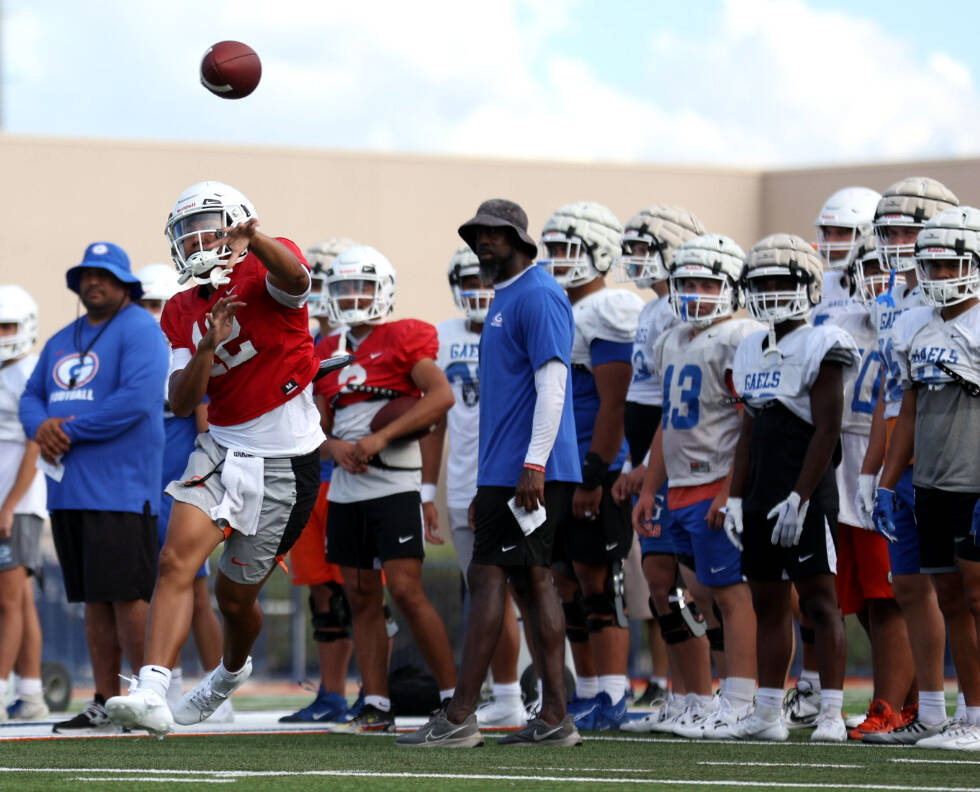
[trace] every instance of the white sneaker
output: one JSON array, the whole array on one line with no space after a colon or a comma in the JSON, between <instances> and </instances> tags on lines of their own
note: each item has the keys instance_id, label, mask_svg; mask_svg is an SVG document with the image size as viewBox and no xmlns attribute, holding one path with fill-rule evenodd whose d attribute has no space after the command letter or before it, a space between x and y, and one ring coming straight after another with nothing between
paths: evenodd
<instances>
[{"instance_id":1,"label":"white sneaker","mask_svg":"<svg viewBox=\"0 0 980 792\"><path fill-rule=\"evenodd\" d=\"M9 720L28 721L36 721L45 719L50 715L50 711L41 692L33 694L20 694L15 702L6 708L0 707L0 720L5 720L9 716Z\"/></svg>"},{"instance_id":2,"label":"white sneaker","mask_svg":"<svg viewBox=\"0 0 980 792\"><path fill-rule=\"evenodd\" d=\"M128 729L143 729L160 738L173 731L174 719L165 699L149 689L133 688L129 694L112 697L105 703L105 710L110 720L118 726Z\"/></svg>"},{"instance_id":3,"label":"white sneaker","mask_svg":"<svg viewBox=\"0 0 980 792\"><path fill-rule=\"evenodd\" d=\"M182 687L180 680L172 678L170 684L167 690L166 701L172 712L176 711L178 705L183 694Z\"/></svg>"},{"instance_id":4,"label":"white sneaker","mask_svg":"<svg viewBox=\"0 0 980 792\"><path fill-rule=\"evenodd\" d=\"M477 708L476 713L478 727L515 727L520 728L527 724L527 715L519 696L515 696L509 699L500 699L492 698Z\"/></svg>"},{"instance_id":5,"label":"white sneaker","mask_svg":"<svg viewBox=\"0 0 980 792\"><path fill-rule=\"evenodd\" d=\"M739 721L749 716L753 709L753 704L749 703L739 707L734 706L727 698L722 698L716 711L703 730L703 739L730 739L735 737Z\"/></svg>"},{"instance_id":6,"label":"white sneaker","mask_svg":"<svg viewBox=\"0 0 980 792\"><path fill-rule=\"evenodd\" d=\"M815 725L820 712L820 695L807 680L799 679L795 687L786 692L782 706L782 717L785 724L790 729L810 727Z\"/></svg>"},{"instance_id":7,"label":"white sneaker","mask_svg":"<svg viewBox=\"0 0 980 792\"><path fill-rule=\"evenodd\" d=\"M962 724L958 736L939 747L946 750L956 750L963 751L980 752L980 725L976 724Z\"/></svg>"},{"instance_id":8,"label":"white sneaker","mask_svg":"<svg viewBox=\"0 0 980 792\"><path fill-rule=\"evenodd\" d=\"M619 730L636 733L672 733L672 721L684 711L683 699L671 694L666 703L659 710L647 714L637 719L624 720L619 726Z\"/></svg>"},{"instance_id":9,"label":"white sneaker","mask_svg":"<svg viewBox=\"0 0 980 792\"><path fill-rule=\"evenodd\" d=\"M780 712L776 710L771 713L763 713L756 707L751 714L739 720L734 730L734 736L739 739L751 739L777 741L787 741L789 736L789 730Z\"/></svg>"},{"instance_id":10,"label":"white sneaker","mask_svg":"<svg viewBox=\"0 0 980 792\"><path fill-rule=\"evenodd\" d=\"M714 714L713 708L704 705L698 697L689 695L687 705L679 717L674 721L672 730L675 735L691 739L701 739L705 728Z\"/></svg>"},{"instance_id":11,"label":"white sneaker","mask_svg":"<svg viewBox=\"0 0 980 792\"><path fill-rule=\"evenodd\" d=\"M217 708L208 720L213 723L229 723L234 722L235 716L231 698L226 698Z\"/></svg>"},{"instance_id":12,"label":"white sneaker","mask_svg":"<svg viewBox=\"0 0 980 792\"><path fill-rule=\"evenodd\" d=\"M915 743L915 747L928 748L934 748L956 750L956 744L961 738L966 738L966 745L973 738L980 735L980 729L960 721L950 720L936 733L922 738ZM979 747L971 750L980 750Z\"/></svg>"},{"instance_id":13,"label":"white sneaker","mask_svg":"<svg viewBox=\"0 0 980 792\"><path fill-rule=\"evenodd\" d=\"M816 727L811 735L810 740L814 742L845 742L847 739L847 731L843 717L838 713L825 712L818 716L816 723Z\"/></svg>"},{"instance_id":14,"label":"white sneaker","mask_svg":"<svg viewBox=\"0 0 980 792\"><path fill-rule=\"evenodd\" d=\"M248 679L253 668L250 656L243 667L236 674L234 680L229 681L218 676L220 666L209 673L192 689L182 697L174 712L174 720L181 725L188 725L201 722L210 717L230 695Z\"/></svg>"}]
</instances>

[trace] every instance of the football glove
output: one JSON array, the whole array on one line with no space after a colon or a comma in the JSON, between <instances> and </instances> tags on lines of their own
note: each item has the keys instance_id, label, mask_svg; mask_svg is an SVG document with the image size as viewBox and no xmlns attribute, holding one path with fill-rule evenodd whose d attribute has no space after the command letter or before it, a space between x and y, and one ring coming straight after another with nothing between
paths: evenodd
<instances>
[{"instance_id":1,"label":"football glove","mask_svg":"<svg viewBox=\"0 0 980 792\"><path fill-rule=\"evenodd\" d=\"M876 530L889 541L893 543L897 541L897 531L894 520L895 514L899 509L895 492L890 489L879 487L876 496L873 516Z\"/></svg>"},{"instance_id":2,"label":"football glove","mask_svg":"<svg viewBox=\"0 0 980 792\"><path fill-rule=\"evenodd\" d=\"M858 488L854 498L854 506L859 519L859 526L866 530L875 531L874 512L874 507L876 484L876 476L872 474L860 474L858 480Z\"/></svg>"},{"instance_id":3,"label":"football glove","mask_svg":"<svg viewBox=\"0 0 980 792\"><path fill-rule=\"evenodd\" d=\"M776 519L771 538L772 545L778 544L784 547L796 546L799 542L808 506L808 502L801 504L801 496L793 490L786 498L771 509L767 515L767 519Z\"/></svg>"},{"instance_id":4,"label":"football glove","mask_svg":"<svg viewBox=\"0 0 980 792\"><path fill-rule=\"evenodd\" d=\"M734 547L741 552L743 548L741 540L743 529L742 498L734 497L729 497L726 502L724 523L723 527L727 537Z\"/></svg>"}]
</instances>

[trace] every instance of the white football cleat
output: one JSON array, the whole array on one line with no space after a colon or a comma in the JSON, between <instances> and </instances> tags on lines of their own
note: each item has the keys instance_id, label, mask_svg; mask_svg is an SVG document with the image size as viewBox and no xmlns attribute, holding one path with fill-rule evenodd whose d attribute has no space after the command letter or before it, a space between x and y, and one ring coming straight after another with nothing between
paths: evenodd
<instances>
[{"instance_id":1,"label":"white football cleat","mask_svg":"<svg viewBox=\"0 0 980 792\"><path fill-rule=\"evenodd\" d=\"M480 706L476 710L477 723L479 727L499 728L512 727L522 728L527 722L527 714L519 696L514 696L511 700L492 698Z\"/></svg>"},{"instance_id":2,"label":"white football cleat","mask_svg":"<svg viewBox=\"0 0 980 792\"><path fill-rule=\"evenodd\" d=\"M847 739L847 732L844 720L841 714L823 713L817 718L816 727L810 737L811 742L845 742Z\"/></svg>"},{"instance_id":3,"label":"white football cleat","mask_svg":"<svg viewBox=\"0 0 980 792\"><path fill-rule=\"evenodd\" d=\"M782 704L782 716L786 726L791 729L810 727L815 725L820 712L820 693L814 690L810 682L804 679L799 679L794 687L787 691Z\"/></svg>"},{"instance_id":4,"label":"white football cleat","mask_svg":"<svg viewBox=\"0 0 980 792\"><path fill-rule=\"evenodd\" d=\"M735 728L735 738L742 739L769 740L782 742L788 740L789 732L780 712L776 710L772 713L761 712L757 707L751 714L739 720Z\"/></svg>"},{"instance_id":5,"label":"white football cleat","mask_svg":"<svg viewBox=\"0 0 980 792\"><path fill-rule=\"evenodd\" d=\"M174 720L181 725L188 725L202 722L214 714L230 695L248 679L252 670L251 656L242 668L236 672L232 681L219 675L220 665L209 673L192 689L183 696L173 714Z\"/></svg>"},{"instance_id":6,"label":"white football cleat","mask_svg":"<svg viewBox=\"0 0 980 792\"><path fill-rule=\"evenodd\" d=\"M143 729L160 738L174 730L174 719L166 700L158 694L148 689L134 688L129 694L112 697L105 703L105 710L110 720L116 725L126 729Z\"/></svg>"}]
</instances>

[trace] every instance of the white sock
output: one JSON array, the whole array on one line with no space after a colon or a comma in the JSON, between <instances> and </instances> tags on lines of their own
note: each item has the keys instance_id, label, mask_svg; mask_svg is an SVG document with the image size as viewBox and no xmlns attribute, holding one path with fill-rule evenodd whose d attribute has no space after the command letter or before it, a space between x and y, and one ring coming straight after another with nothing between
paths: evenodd
<instances>
[{"instance_id":1,"label":"white sock","mask_svg":"<svg viewBox=\"0 0 980 792\"><path fill-rule=\"evenodd\" d=\"M967 706L965 709L967 723L971 725L980 725L980 706L974 707Z\"/></svg>"},{"instance_id":2,"label":"white sock","mask_svg":"<svg viewBox=\"0 0 980 792\"><path fill-rule=\"evenodd\" d=\"M821 714L827 713L831 715L840 716L842 711L843 693L842 689L825 689L821 691L821 706L820 710Z\"/></svg>"},{"instance_id":3,"label":"white sock","mask_svg":"<svg viewBox=\"0 0 980 792\"><path fill-rule=\"evenodd\" d=\"M799 679L809 682L815 692L819 694L821 691L821 685L818 671L805 669L801 671Z\"/></svg>"},{"instance_id":4,"label":"white sock","mask_svg":"<svg viewBox=\"0 0 980 792\"><path fill-rule=\"evenodd\" d=\"M444 701L453 697L455 690L454 686L453 688L444 689L440 690L439 694L440 698L440 702Z\"/></svg>"},{"instance_id":5,"label":"white sock","mask_svg":"<svg viewBox=\"0 0 980 792\"><path fill-rule=\"evenodd\" d=\"M492 686L492 695L496 700L507 701L512 701L521 697L521 690L520 683L515 681L511 683L498 683L494 682Z\"/></svg>"},{"instance_id":6,"label":"white sock","mask_svg":"<svg viewBox=\"0 0 980 792\"><path fill-rule=\"evenodd\" d=\"M151 691L156 693L164 700L169 686L171 677L171 673L170 669L163 666L155 665L144 665L140 670L138 676L138 688Z\"/></svg>"},{"instance_id":7,"label":"white sock","mask_svg":"<svg viewBox=\"0 0 980 792\"><path fill-rule=\"evenodd\" d=\"M958 692L956 702L956 710L954 715L954 719L965 720L964 714L966 711L966 703L964 694L962 692Z\"/></svg>"},{"instance_id":8,"label":"white sock","mask_svg":"<svg viewBox=\"0 0 980 792\"><path fill-rule=\"evenodd\" d=\"M21 696L30 695L34 696L43 694L42 681L40 678L22 678L18 679L16 687L17 693Z\"/></svg>"},{"instance_id":9,"label":"white sock","mask_svg":"<svg viewBox=\"0 0 980 792\"><path fill-rule=\"evenodd\" d=\"M606 693L609 697L613 704L615 704L621 701L626 692L627 685L625 676L617 674L611 675L601 675L597 678L599 690Z\"/></svg>"},{"instance_id":10,"label":"white sock","mask_svg":"<svg viewBox=\"0 0 980 792\"><path fill-rule=\"evenodd\" d=\"M182 668L178 666L171 670L171 675L170 686L178 690L180 690L182 686Z\"/></svg>"},{"instance_id":11,"label":"white sock","mask_svg":"<svg viewBox=\"0 0 980 792\"><path fill-rule=\"evenodd\" d=\"M778 716L780 712L783 695L783 690L780 688L773 688L759 687L757 693L756 698L757 704L756 709L760 716L765 716L769 720L773 720L773 712Z\"/></svg>"},{"instance_id":12,"label":"white sock","mask_svg":"<svg viewBox=\"0 0 980 792\"><path fill-rule=\"evenodd\" d=\"M215 690L221 693L228 693L240 682L245 671L249 666L248 661L237 671L229 671L224 664L222 659L217 668L212 683Z\"/></svg>"},{"instance_id":13,"label":"white sock","mask_svg":"<svg viewBox=\"0 0 980 792\"><path fill-rule=\"evenodd\" d=\"M731 703L737 707L752 703L755 693L755 679L751 678L745 678L731 677L726 679L722 691L722 695Z\"/></svg>"},{"instance_id":14,"label":"white sock","mask_svg":"<svg viewBox=\"0 0 980 792\"><path fill-rule=\"evenodd\" d=\"M390 698L376 695L365 695L365 706L372 706L383 712L390 712L391 708Z\"/></svg>"},{"instance_id":15,"label":"white sock","mask_svg":"<svg viewBox=\"0 0 980 792\"><path fill-rule=\"evenodd\" d=\"M598 695L599 691L599 679L596 675L591 677L578 677L576 681L576 697L583 699L591 699Z\"/></svg>"},{"instance_id":16,"label":"white sock","mask_svg":"<svg viewBox=\"0 0 980 792\"><path fill-rule=\"evenodd\" d=\"M935 691L927 691L919 690L919 707L918 718L923 724L931 726L940 724L945 721L947 716L946 712L945 693L943 690Z\"/></svg>"},{"instance_id":17,"label":"white sock","mask_svg":"<svg viewBox=\"0 0 980 792\"><path fill-rule=\"evenodd\" d=\"M543 696L543 681L539 678L536 683L537 701L541 703Z\"/></svg>"}]
</instances>

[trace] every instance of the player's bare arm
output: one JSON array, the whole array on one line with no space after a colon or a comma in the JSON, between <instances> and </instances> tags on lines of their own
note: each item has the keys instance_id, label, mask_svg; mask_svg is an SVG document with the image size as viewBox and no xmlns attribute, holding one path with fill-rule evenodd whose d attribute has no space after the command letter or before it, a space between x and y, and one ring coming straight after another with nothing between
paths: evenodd
<instances>
[{"instance_id":1,"label":"player's bare arm","mask_svg":"<svg viewBox=\"0 0 980 792\"><path fill-rule=\"evenodd\" d=\"M40 451L39 445L32 440L28 440L12 486L0 509L0 540L10 538L12 528L15 508L30 488L36 473L36 464Z\"/></svg>"},{"instance_id":2,"label":"player's bare arm","mask_svg":"<svg viewBox=\"0 0 980 792\"><path fill-rule=\"evenodd\" d=\"M309 288L310 280L307 270L295 255L283 243L258 231L259 223L258 218L252 218L245 222L224 228L220 236L207 245L210 250L226 245L232 250L230 261L237 261L239 256L247 249L256 256L269 271L269 282L278 289L294 295L302 294Z\"/></svg>"},{"instance_id":3,"label":"player's bare arm","mask_svg":"<svg viewBox=\"0 0 980 792\"><path fill-rule=\"evenodd\" d=\"M455 402L450 385L444 373L431 358L424 358L415 364L411 372L411 378L422 393L422 398L402 415L378 431L358 440L356 457L360 461L365 462L388 445L393 439L434 424L449 411Z\"/></svg>"},{"instance_id":4,"label":"player's bare arm","mask_svg":"<svg viewBox=\"0 0 980 792\"><path fill-rule=\"evenodd\" d=\"M419 440L422 458L422 468L423 496L428 484L434 487L438 481L447 427L446 416L442 416L432 432ZM439 533L438 511L433 500L427 500L423 497L422 505L423 513L424 537L427 542L438 545L445 544Z\"/></svg>"},{"instance_id":5,"label":"player's bare arm","mask_svg":"<svg viewBox=\"0 0 980 792\"><path fill-rule=\"evenodd\" d=\"M817 486L831 462L835 447L839 441L843 406L843 372L841 364L823 362L810 393L811 409L814 431L807 448L802 467L794 489L799 495L802 501L807 501Z\"/></svg>"},{"instance_id":6,"label":"player's bare arm","mask_svg":"<svg viewBox=\"0 0 980 792\"><path fill-rule=\"evenodd\" d=\"M868 445L862 465L860 473L864 474L877 475L883 463L886 443L886 427L884 415L884 402L881 394L885 391L884 372L882 372L879 396L873 412Z\"/></svg>"},{"instance_id":7,"label":"player's bare arm","mask_svg":"<svg viewBox=\"0 0 980 792\"><path fill-rule=\"evenodd\" d=\"M890 439L879 485L880 488L893 490L910 463L913 453L917 396L914 388L904 392L899 415Z\"/></svg>"},{"instance_id":8,"label":"player's bare arm","mask_svg":"<svg viewBox=\"0 0 980 792\"><path fill-rule=\"evenodd\" d=\"M628 362L614 361L595 366L593 373L600 401L594 424L590 453L595 452L606 465L614 461L622 445L626 394L632 377L632 365ZM589 490L580 486L576 488L572 502L573 515L580 519L587 519L597 514L602 495L602 486Z\"/></svg>"},{"instance_id":9,"label":"player's bare arm","mask_svg":"<svg viewBox=\"0 0 980 792\"><path fill-rule=\"evenodd\" d=\"M649 464L643 469L644 473L637 501L632 513L632 520L634 531L640 536L650 538L653 534L651 520L655 507L655 497L667 479L665 463L663 455L663 443L662 426L657 426L649 451Z\"/></svg>"},{"instance_id":10,"label":"player's bare arm","mask_svg":"<svg viewBox=\"0 0 980 792\"><path fill-rule=\"evenodd\" d=\"M172 375L169 384L168 400L172 411L179 417L189 417L204 399L214 359L215 350L231 335L236 311L246 304L231 297L225 297L217 301L210 312L205 315L208 328L186 366Z\"/></svg>"}]
</instances>

